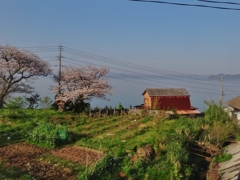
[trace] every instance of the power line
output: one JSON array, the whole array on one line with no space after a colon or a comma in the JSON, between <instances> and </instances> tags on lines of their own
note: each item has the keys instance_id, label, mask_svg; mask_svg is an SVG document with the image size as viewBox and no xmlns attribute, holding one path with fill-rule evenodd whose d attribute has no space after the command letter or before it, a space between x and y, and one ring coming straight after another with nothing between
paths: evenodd
<instances>
[{"instance_id":1,"label":"power line","mask_svg":"<svg viewBox=\"0 0 240 180\"><path fill-rule=\"evenodd\" d=\"M240 3L230 2L222 2L218 1L206 0L198 0L198 1L211 3L222 4L236 5L240 5Z\"/></svg>"},{"instance_id":2,"label":"power line","mask_svg":"<svg viewBox=\"0 0 240 180\"><path fill-rule=\"evenodd\" d=\"M195 4L181 3L170 2L164 1L148 0L130 0L128 1L144 2L154 3L163 4L173 5L182 6L194 7L209 8L224 10L234 10L239 11L240 9L238 8L225 7L215 6L203 5L199 4Z\"/></svg>"},{"instance_id":3,"label":"power line","mask_svg":"<svg viewBox=\"0 0 240 180\"><path fill-rule=\"evenodd\" d=\"M124 62L119 60L114 60L116 59L109 58L102 56L97 55L90 53L85 52L65 47L64 48L64 52L78 56L103 62L108 63L119 66L130 68L132 73L132 71L133 69L142 71L149 72L157 74L161 74L163 76L168 79L172 79L179 80L179 78L183 78L185 79L181 81L187 81L189 82L190 79L196 80L202 80L207 81L218 80L215 82L218 82L220 77L212 77L200 75L189 74L171 71L144 66L131 63ZM228 78L224 78L224 80L228 80ZM73 60L78 62L80 60ZM229 82L231 80L230 76L229 78ZM70 51L67 49L71 49ZM209 84L207 85L211 85L213 84ZM111 67L112 69L114 68L112 67ZM167 77L165 76L166 74L167 76ZM188 79L189 79L189 80L185 80Z\"/></svg>"},{"instance_id":4,"label":"power line","mask_svg":"<svg viewBox=\"0 0 240 180\"><path fill-rule=\"evenodd\" d=\"M127 79L123 79L115 77L107 76L109 77L117 79L131 82L138 83L145 85L150 85L152 87L164 87L164 86L153 84L140 82ZM205 94L208 94L217 95L217 93L203 92L202 91L190 90L193 92Z\"/></svg>"},{"instance_id":5,"label":"power line","mask_svg":"<svg viewBox=\"0 0 240 180\"><path fill-rule=\"evenodd\" d=\"M120 73L118 74L129 78L144 79L148 80L153 77L153 75L151 74L141 73L143 72L139 73L140 72L136 73L135 73L131 70L121 69L113 67L108 67L111 69L113 69L118 70L122 72L122 71L131 73L133 74L120 74ZM163 78L167 80L178 80L180 79L174 78L171 77L171 78L164 76L155 76L154 75L154 79L157 78L161 78L161 79ZM211 83L212 84L199 82L193 82L196 83L199 85L204 85L213 86L217 86L219 85L215 85ZM70 58L65 58L76 62L81 62L87 64L87 62L74 59ZM194 83L188 80L181 80L183 82L187 82ZM94 65L101 66L98 64L92 64ZM150 77L147 79L146 78L146 77ZM202 87L197 87L200 88ZM76 64L75 62L74 64ZM150 70L149 72L151 72ZM153 81L152 79L151 81Z\"/></svg>"},{"instance_id":6,"label":"power line","mask_svg":"<svg viewBox=\"0 0 240 180\"><path fill-rule=\"evenodd\" d=\"M146 71L164 75L172 76L176 76L176 74L178 78L187 78L191 77L192 78L196 78L202 80L206 80L207 77L209 81L210 80L219 80L220 76L218 77L211 77L204 75L189 74L185 73L178 72L166 70L155 68L145 66L137 64L130 63L114 59L102 56L97 55L92 53L85 52L63 46L62 47L62 51L70 54L87 58L100 61L107 63L110 63L114 65L121 66L129 68L133 68L137 70L144 70ZM30 49L37 49L41 51L46 50L50 51L53 49L49 49L49 47L59 51L59 48L58 48L54 46L39 46L35 47L27 47ZM80 61L78 60L73 60L78 62ZM229 79L231 79L230 76ZM226 79L228 78L223 78Z\"/></svg>"},{"instance_id":7,"label":"power line","mask_svg":"<svg viewBox=\"0 0 240 180\"><path fill-rule=\"evenodd\" d=\"M126 62L98 55L77 50L63 46L58 47L51 47L46 46L42 47L28 47L32 50L45 51L55 51L57 48L59 52L58 60L61 56L61 63L62 61L62 51L73 55L82 57L99 61L106 63L124 67L124 69L113 67L109 67L121 72L126 71L124 72L135 73L133 74L127 74L115 73L115 75L120 75L121 78L115 76L108 76L111 78L120 79L126 81L154 86L160 87L159 83L160 84L167 84L177 86L182 86L182 83L178 84L174 83L161 81L152 79L146 77L150 77L153 75L152 73L159 74L161 75L160 78L164 78L167 80L178 80L178 82L187 83L195 83L199 85L215 86L219 86L212 83L210 84L204 82L206 81L210 81L218 79L219 83L219 77L215 77L208 79L209 76L198 75L194 74L189 74L171 71L160 69L149 67L131 63ZM217 94L213 93L203 91L203 90L212 91L216 91L217 89L199 87L190 85L183 85L186 87L195 89L199 89L201 91L192 90L190 91L194 92L206 94ZM78 65L79 61L86 64L89 64L89 62L78 60L71 58L64 58L63 62L66 61L73 64L67 60L78 62L78 63L73 63ZM143 82L133 81L129 80L129 78L139 79ZM144 81L153 82L154 84L145 83ZM140 70L140 72L133 72L133 70ZM148 72L152 74L142 73L143 71ZM126 68L132 69L128 71ZM239 94L237 91L230 91L232 92L236 92ZM59 65L59 68L63 66ZM158 85L155 85L157 81ZM203 82L200 81L205 81Z\"/></svg>"},{"instance_id":8,"label":"power line","mask_svg":"<svg viewBox=\"0 0 240 180\"><path fill-rule=\"evenodd\" d=\"M132 78L144 80L148 80L148 81L150 80L143 77L145 76L149 76L149 74L145 74L141 73L142 77L140 79L138 74L134 75L128 74L126 75L127 74L122 74L118 73L119 76L120 74L123 78L125 76L125 78ZM215 86L219 87L219 84L216 85L212 84L203 83L198 81L199 82L192 82L188 80L181 80L182 82L187 81L185 82L195 83L199 85L208 85ZM201 89L214 90L214 91L218 89L203 88L201 87L196 87L187 85L187 87L185 84L185 88L186 87ZM164 84L177 85L179 86L179 84L166 82L160 81L156 81L154 82L159 82ZM73 61L78 62L86 63L86 64L90 62L88 62L82 61L70 58L66 58ZM164 78L168 80L180 80L176 78L161 77L159 78ZM113 68L115 67L109 67L112 69L116 69L122 71L131 72L133 71L127 71L126 69L122 70L124 69ZM98 66L100 65L98 64L93 64ZM155 81L151 79L150 81ZM89 57L88 57L88 58L92 59ZM218 78L217 78L218 80L220 79ZM79 55L78 53L77 55ZM74 64L76 64L75 62Z\"/></svg>"},{"instance_id":9,"label":"power line","mask_svg":"<svg viewBox=\"0 0 240 180\"><path fill-rule=\"evenodd\" d=\"M160 87L162 86L158 84L167 84L173 86L183 86L182 84L178 84L174 83L161 81L157 80L150 79L142 77L137 76L139 75L133 76L129 76L124 74L112 72L112 75L108 75L108 77L115 79L119 79L122 80L136 83L141 84L150 85L156 87ZM197 89L212 91L216 91L217 89L218 88L213 89L209 88L200 87L188 85L184 85L184 87L190 88ZM133 78L150 82L152 82L155 84L144 83L146 82L141 82L130 80L129 79L129 78ZM218 93L212 93L200 91L192 90L194 92L206 94L212 94L216 95ZM201 84L202 83L196 82L197 84ZM100 65L98 64L93 64L98 66ZM72 60L74 59L68 58L66 59L70 59ZM79 65L80 64L74 63L75 64ZM120 74L121 78L119 77L118 77ZM114 76L114 74L117 75L117 76ZM214 85L217 86L219 87L219 85ZM75 60L73 61L77 61L79 60ZM112 68L110 69L114 69L116 68ZM156 82L158 83L156 86ZM85 61L80 61L83 62ZM124 71L126 70L121 70ZM204 85L206 85L205 83Z\"/></svg>"},{"instance_id":10,"label":"power line","mask_svg":"<svg viewBox=\"0 0 240 180\"><path fill-rule=\"evenodd\" d=\"M178 75L178 77L186 77L203 78L208 78L208 76L201 75L197 75L184 73L172 71L166 70L150 67L145 66L137 64L135 64L109 58L102 56L96 55L94 54L81 51L65 47L64 47L63 51L68 53L71 54L83 57L88 58L95 60L97 60L102 62L109 63L116 65L125 67L133 69L132 68L139 70L149 71L153 73L160 73L165 74Z\"/></svg>"}]
</instances>

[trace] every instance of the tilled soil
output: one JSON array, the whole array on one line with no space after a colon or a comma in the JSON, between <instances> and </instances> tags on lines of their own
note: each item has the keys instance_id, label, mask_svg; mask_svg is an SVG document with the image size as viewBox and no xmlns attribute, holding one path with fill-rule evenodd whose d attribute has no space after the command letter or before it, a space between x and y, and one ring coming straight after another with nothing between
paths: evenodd
<instances>
[{"instance_id":1,"label":"tilled soil","mask_svg":"<svg viewBox=\"0 0 240 180\"><path fill-rule=\"evenodd\" d=\"M218 163L216 163L214 162L209 170L208 170L206 179L215 180L220 180L219 170L219 166Z\"/></svg>"},{"instance_id":2,"label":"tilled soil","mask_svg":"<svg viewBox=\"0 0 240 180\"><path fill-rule=\"evenodd\" d=\"M71 161L76 162L80 164L90 165L95 162L101 159L104 155L102 152L94 150L88 148L73 146L69 147L68 147L60 149L55 151L51 151L51 154L55 156L62 157L60 158L66 159Z\"/></svg>"},{"instance_id":3,"label":"tilled soil","mask_svg":"<svg viewBox=\"0 0 240 180\"><path fill-rule=\"evenodd\" d=\"M47 162L37 160L40 156L47 153L65 159L79 163L79 164L90 165L103 157L105 155L101 152L97 151L86 148L84 148L73 146L67 147L57 150L50 150L38 147L30 144L24 143L16 143L0 148L0 158L6 166L10 167L14 167L22 169L24 171L26 171L36 179L47 179L52 180L56 179L61 180L65 180L67 179L72 180L76 179L76 177L69 168L65 168L61 167L56 164L52 164Z\"/></svg>"}]
</instances>

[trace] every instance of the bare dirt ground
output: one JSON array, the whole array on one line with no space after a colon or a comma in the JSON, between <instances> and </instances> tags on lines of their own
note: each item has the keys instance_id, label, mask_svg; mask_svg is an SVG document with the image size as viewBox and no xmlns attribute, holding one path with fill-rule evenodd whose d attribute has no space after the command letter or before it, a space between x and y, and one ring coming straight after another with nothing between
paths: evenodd
<instances>
[{"instance_id":1,"label":"bare dirt ground","mask_svg":"<svg viewBox=\"0 0 240 180\"><path fill-rule=\"evenodd\" d=\"M53 155L58 157L76 162L80 164L89 165L95 162L104 156L104 154L98 151L93 150L85 148L77 147L73 146L64 148L57 150L50 150L38 147L30 144L24 143L18 143L10 145L0 148L0 158L4 163L8 167L14 167L19 168L24 171L26 171L36 179L47 179L52 180L56 179L60 180L67 179L72 180L76 179L76 175L73 174L69 168L60 167L56 164L53 164L38 160L39 157L44 154L49 153Z\"/></svg>"},{"instance_id":2,"label":"bare dirt ground","mask_svg":"<svg viewBox=\"0 0 240 180\"><path fill-rule=\"evenodd\" d=\"M209 180L207 179L212 180L220 180L219 169L219 164L215 162L210 166L212 167L208 170L206 179Z\"/></svg>"},{"instance_id":3,"label":"bare dirt ground","mask_svg":"<svg viewBox=\"0 0 240 180\"><path fill-rule=\"evenodd\" d=\"M90 165L97 161L101 159L104 155L102 152L87 148L74 146L70 146L70 147L63 148L55 151L51 151L51 154L55 156L62 157L60 158L66 159L71 161L76 162L80 164Z\"/></svg>"},{"instance_id":4,"label":"bare dirt ground","mask_svg":"<svg viewBox=\"0 0 240 180\"><path fill-rule=\"evenodd\" d=\"M30 144L24 143L16 143L0 148L0 158L4 163L7 167L15 167L27 172L31 175L36 179L41 179L56 180L54 179L63 180L73 180L77 179L76 175L72 173L71 169L65 167L65 168L61 167L56 164L52 164L45 161L39 161L39 157L45 154L51 154L55 156L81 164L86 165L90 165L103 157L104 155L102 152L86 148L74 146L65 147L57 150L51 150L38 147ZM217 163L213 163L206 176L206 179L219 180L220 178L218 171L219 167Z\"/></svg>"}]
</instances>

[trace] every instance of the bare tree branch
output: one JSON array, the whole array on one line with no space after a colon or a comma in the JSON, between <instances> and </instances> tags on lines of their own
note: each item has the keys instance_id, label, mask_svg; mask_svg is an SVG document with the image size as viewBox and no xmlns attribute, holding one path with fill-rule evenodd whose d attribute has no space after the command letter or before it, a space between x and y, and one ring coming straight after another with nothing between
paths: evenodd
<instances>
[{"instance_id":1,"label":"bare tree branch","mask_svg":"<svg viewBox=\"0 0 240 180\"><path fill-rule=\"evenodd\" d=\"M2 107L5 99L6 99L6 97L13 93L20 93L31 92L33 88L32 86L32 82L31 81L27 81L27 79L32 79L33 77L42 76L46 76L52 73L52 71L50 68L49 64L41 59L40 58L29 51L21 51L15 47L9 46L0 46L0 107Z\"/></svg>"}]
</instances>

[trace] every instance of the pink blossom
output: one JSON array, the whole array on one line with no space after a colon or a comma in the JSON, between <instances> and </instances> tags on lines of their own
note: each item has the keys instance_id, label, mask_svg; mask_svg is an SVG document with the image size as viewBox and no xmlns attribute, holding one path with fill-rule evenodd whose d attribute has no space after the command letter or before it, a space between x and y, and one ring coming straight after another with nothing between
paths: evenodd
<instances>
[{"instance_id":1,"label":"pink blossom","mask_svg":"<svg viewBox=\"0 0 240 180\"><path fill-rule=\"evenodd\" d=\"M61 75L60 81L60 85L53 87L53 92L57 93L60 92L56 98L56 102L58 105L61 111L65 103L70 101L74 103L77 100L84 100L88 99L89 101L92 97L96 97L100 98L105 99L107 94L111 94L112 88L108 83L108 79L104 76L109 72L109 69L104 67L100 68L95 67L91 66L87 66L85 67L67 67L62 70Z\"/></svg>"},{"instance_id":2,"label":"pink blossom","mask_svg":"<svg viewBox=\"0 0 240 180\"><path fill-rule=\"evenodd\" d=\"M17 93L30 92L33 88L31 79L38 76L46 76L50 74L51 74L52 70L50 68L49 64L41 59L40 58L29 51L21 51L16 48L17 47L7 46L0 46L0 107L2 107L5 99L13 93Z\"/></svg>"}]
</instances>

